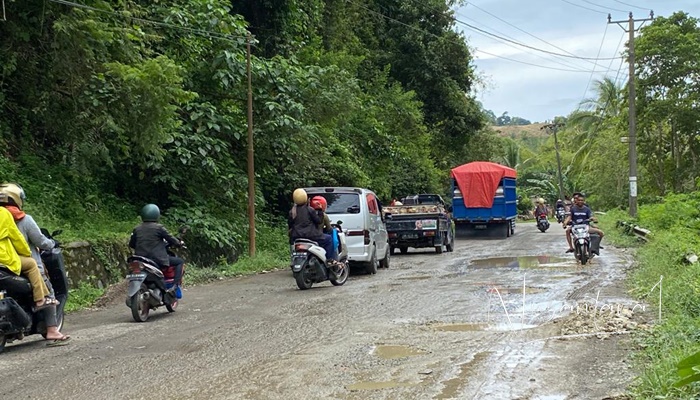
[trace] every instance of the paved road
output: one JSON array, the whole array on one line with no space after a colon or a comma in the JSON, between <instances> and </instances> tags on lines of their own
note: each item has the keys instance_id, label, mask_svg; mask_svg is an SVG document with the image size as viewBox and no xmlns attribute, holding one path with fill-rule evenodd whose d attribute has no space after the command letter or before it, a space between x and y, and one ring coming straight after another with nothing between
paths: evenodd
<instances>
[{"instance_id":1,"label":"paved road","mask_svg":"<svg viewBox=\"0 0 700 400\"><path fill-rule=\"evenodd\" d=\"M455 252L438 255L429 249L391 257L391 267L373 276L353 275L343 288L324 283L308 291L298 291L289 270L189 288L176 314L158 310L147 323L134 323L122 299L103 309L68 315L65 330L75 338L70 346L46 349L39 337L10 344L0 356L0 398L81 399L311 399L322 398L347 399L599 399L623 389L630 379L625 338L617 335L605 340L590 337L556 339L562 332L562 317L575 315L575 305L597 296L600 302L629 304L619 284L629 260L623 252L610 248L585 269L577 266L571 255L565 255L562 229L555 225L545 235L536 231L533 224L519 224L516 235L508 240L457 240Z\"/></svg>"}]
</instances>

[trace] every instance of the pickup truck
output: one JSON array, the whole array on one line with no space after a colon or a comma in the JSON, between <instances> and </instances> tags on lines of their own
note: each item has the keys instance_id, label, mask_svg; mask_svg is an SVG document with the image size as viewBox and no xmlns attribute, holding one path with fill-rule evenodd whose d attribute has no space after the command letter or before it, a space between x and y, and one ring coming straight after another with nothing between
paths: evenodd
<instances>
[{"instance_id":1,"label":"pickup truck","mask_svg":"<svg viewBox=\"0 0 700 400\"><path fill-rule=\"evenodd\" d=\"M391 254L394 254L396 247L400 250L402 254L406 254L409 248L422 248L433 247L438 254L442 253L444 248L449 252L453 251L454 245L454 232L449 213L449 208L438 194L419 194L405 197L401 205L385 206L384 210Z\"/></svg>"},{"instance_id":2,"label":"pickup truck","mask_svg":"<svg viewBox=\"0 0 700 400\"><path fill-rule=\"evenodd\" d=\"M517 213L516 182L516 170L499 164L488 162L473 162L456 167L451 170L452 192L452 217L454 221L457 237L471 236L478 232L490 233L494 236L506 238L514 234Z\"/></svg>"}]
</instances>

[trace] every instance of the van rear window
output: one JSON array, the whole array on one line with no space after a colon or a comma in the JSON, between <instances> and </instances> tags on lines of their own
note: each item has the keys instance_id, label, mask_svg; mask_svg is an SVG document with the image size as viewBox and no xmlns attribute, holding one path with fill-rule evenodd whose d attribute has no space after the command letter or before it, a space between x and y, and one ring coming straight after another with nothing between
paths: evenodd
<instances>
[{"instance_id":1,"label":"van rear window","mask_svg":"<svg viewBox=\"0 0 700 400\"><path fill-rule=\"evenodd\" d=\"M360 213L360 198L358 193L324 193L320 195L326 199L328 204L326 212L328 214L356 214Z\"/></svg>"}]
</instances>

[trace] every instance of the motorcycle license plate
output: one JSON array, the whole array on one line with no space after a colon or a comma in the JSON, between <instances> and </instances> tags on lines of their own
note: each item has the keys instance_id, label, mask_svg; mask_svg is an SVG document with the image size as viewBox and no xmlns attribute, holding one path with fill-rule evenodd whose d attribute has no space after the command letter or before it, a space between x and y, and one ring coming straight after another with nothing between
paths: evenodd
<instances>
[{"instance_id":1,"label":"motorcycle license plate","mask_svg":"<svg viewBox=\"0 0 700 400\"><path fill-rule=\"evenodd\" d=\"M144 273L140 274L130 274L126 275L126 279L144 279L146 276L146 274L142 274Z\"/></svg>"},{"instance_id":2,"label":"motorcycle license plate","mask_svg":"<svg viewBox=\"0 0 700 400\"><path fill-rule=\"evenodd\" d=\"M306 261L307 255L305 254L294 254L292 258L292 265L296 267L301 267L304 263Z\"/></svg>"}]
</instances>

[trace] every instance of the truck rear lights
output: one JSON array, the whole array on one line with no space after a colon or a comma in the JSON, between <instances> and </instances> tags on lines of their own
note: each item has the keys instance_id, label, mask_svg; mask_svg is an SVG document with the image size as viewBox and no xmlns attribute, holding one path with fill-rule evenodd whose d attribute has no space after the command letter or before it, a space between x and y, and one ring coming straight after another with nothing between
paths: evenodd
<instances>
[{"instance_id":1,"label":"truck rear lights","mask_svg":"<svg viewBox=\"0 0 700 400\"><path fill-rule=\"evenodd\" d=\"M426 236L434 236L436 235L436 231L423 231L423 235Z\"/></svg>"}]
</instances>

